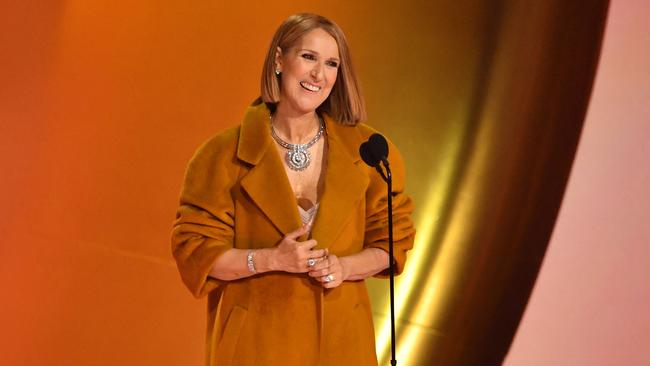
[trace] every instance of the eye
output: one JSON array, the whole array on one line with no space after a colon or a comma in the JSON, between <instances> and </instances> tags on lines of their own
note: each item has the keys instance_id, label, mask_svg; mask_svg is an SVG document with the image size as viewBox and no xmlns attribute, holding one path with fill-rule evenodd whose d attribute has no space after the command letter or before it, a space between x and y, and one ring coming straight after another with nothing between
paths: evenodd
<instances>
[{"instance_id":1,"label":"eye","mask_svg":"<svg viewBox=\"0 0 650 366\"><path fill-rule=\"evenodd\" d=\"M308 60L314 60L316 59L315 56L309 53L305 53L300 56Z\"/></svg>"},{"instance_id":2,"label":"eye","mask_svg":"<svg viewBox=\"0 0 650 366\"><path fill-rule=\"evenodd\" d=\"M338 63L335 61L327 61L326 65L327 63L327 65L335 68L338 67Z\"/></svg>"}]
</instances>

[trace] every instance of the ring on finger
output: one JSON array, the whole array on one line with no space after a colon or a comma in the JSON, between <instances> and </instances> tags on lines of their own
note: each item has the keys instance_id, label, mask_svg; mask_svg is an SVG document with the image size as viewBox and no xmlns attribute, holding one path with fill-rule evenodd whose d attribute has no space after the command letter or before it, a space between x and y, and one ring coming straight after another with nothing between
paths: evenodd
<instances>
[{"instance_id":1,"label":"ring on finger","mask_svg":"<svg viewBox=\"0 0 650 366\"><path fill-rule=\"evenodd\" d=\"M313 267L316 263L316 259L312 258L311 258L307 260L307 266L309 267Z\"/></svg>"},{"instance_id":2,"label":"ring on finger","mask_svg":"<svg viewBox=\"0 0 650 366\"><path fill-rule=\"evenodd\" d=\"M326 277L325 275L324 282L328 283L334 281L334 276L332 274L328 274Z\"/></svg>"}]
</instances>

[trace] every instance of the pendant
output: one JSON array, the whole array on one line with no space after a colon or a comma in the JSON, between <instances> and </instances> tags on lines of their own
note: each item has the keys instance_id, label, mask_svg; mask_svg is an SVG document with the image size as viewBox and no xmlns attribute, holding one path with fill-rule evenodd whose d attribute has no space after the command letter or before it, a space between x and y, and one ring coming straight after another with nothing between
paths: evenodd
<instances>
[{"instance_id":1,"label":"pendant","mask_svg":"<svg viewBox=\"0 0 650 366\"><path fill-rule=\"evenodd\" d=\"M298 148L294 148L287 151L286 156L286 161L290 169L297 171L303 171L309 166L311 157L307 150Z\"/></svg>"}]
</instances>

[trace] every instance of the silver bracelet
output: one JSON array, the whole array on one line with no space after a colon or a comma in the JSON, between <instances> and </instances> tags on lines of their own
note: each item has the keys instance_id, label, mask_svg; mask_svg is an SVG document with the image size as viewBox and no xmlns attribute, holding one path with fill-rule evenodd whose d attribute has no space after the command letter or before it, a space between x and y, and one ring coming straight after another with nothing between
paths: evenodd
<instances>
[{"instance_id":1,"label":"silver bracelet","mask_svg":"<svg viewBox=\"0 0 650 366\"><path fill-rule=\"evenodd\" d=\"M251 273L256 274L257 272L255 268L254 262L253 260L254 254L254 250L250 249L249 248L247 255L247 264L248 268Z\"/></svg>"}]
</instances>

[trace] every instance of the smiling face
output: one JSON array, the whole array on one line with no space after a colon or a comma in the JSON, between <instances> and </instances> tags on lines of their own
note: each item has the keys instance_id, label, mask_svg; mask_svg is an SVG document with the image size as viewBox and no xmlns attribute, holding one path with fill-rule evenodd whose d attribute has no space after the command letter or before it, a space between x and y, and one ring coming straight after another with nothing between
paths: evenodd
<instances>
[{"instance_id":1,"label":"smiling face","mask_svg":"<svg viewBox=\"0 0 650 366\"><path fill-rule=\"evenodd\" d=\"M275 61L276 69L281 71L280 103L297 114L305 114L314 112L328 97L336 80L340 61L338 45L335 39L323 29L317 28L308 32L297 42L287 50L278 49Z\"/></svg>"}]
</instances>

